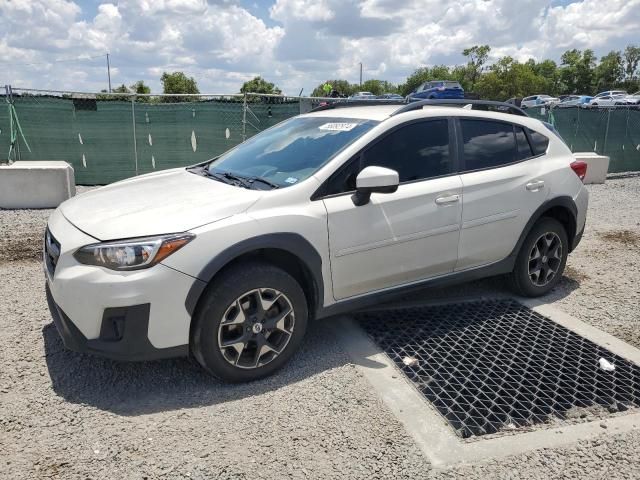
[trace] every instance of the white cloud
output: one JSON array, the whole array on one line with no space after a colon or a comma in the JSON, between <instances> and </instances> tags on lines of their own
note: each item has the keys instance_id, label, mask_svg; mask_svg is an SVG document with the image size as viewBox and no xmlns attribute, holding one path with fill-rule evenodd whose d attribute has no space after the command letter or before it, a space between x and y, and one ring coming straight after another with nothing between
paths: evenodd
<instances>
[{"instance_id":1,"label":"white cloud","mask_svg":"<svg viewBox=\"0 0 640 480\"><path fill-rule=\"evenodd\" d=\"M335 12L329 5L328 0L276 0L275 4L270 9L270 13L272 18L283 21L289 19L293 19L311 21L316 20L323 21L332 20L335 16Z\"/></svg>"},{"instance_id":2,"label":"white cloud","mask_svg":"<svg viewBox=\"0 0 640 480\"><path fill-rule=\"evenodd\" d=\"M511 55L520 60L531 58L558 58L568 48L594 48L598 56L638 41L640 26L640 0L580 0L563 6L549 0L367 0L274 0L265 19L257 18L258 5L245 9L235 0L106 0L92 12L69 0L0 0L0 84L58 89L99 90L106 87L105 58L90 58L111 52L113 85L144 79L156 91L160 90L159 77L163 71L181 70L197 79L202 91L236 92L243 81L259 74L276 83L288 93L296 93L304 86L307 93L324 79L343 77L353 82L357 81L360 61L365 65L365 78L379 77L399 83L417 67L437 63L453 64L463 62L461 50L475 44L491 44L493 56Z\"/></svg>"}]
</instances>

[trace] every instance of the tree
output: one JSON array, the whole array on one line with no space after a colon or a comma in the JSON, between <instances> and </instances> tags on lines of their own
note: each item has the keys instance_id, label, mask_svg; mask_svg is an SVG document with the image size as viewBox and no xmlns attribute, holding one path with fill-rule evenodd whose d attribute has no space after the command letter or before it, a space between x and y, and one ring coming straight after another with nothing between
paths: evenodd
<instances>
[{"instance_id":1,"label":"tree","mask_svg":"<svg viewBox=\"0 0 640 480\"><path fill-rule=\"evenodd\" d=\"M627 80L634 80L636 77L637 70L640 63L640 47L632 45L630 45L625 48L624 54L624 58L625 66L624 65L625 76Z\"/></svg>"},{"instance_id":2,"label":"tree","mask_svg":"<svg viewBox=\"0 0 640 480\"><path fill-rule=\"evenodd\" d=\"M469 88L473 90L477 81L482 73L485 64L488 58L491 48L489 45L477 45L463 50L462 55L469 58L467 65L467 76L470 83Z\"/></svg>"},{"instance_id":3,"label":"tree","mask_svg":"<svg viewBox=\"0 0 640 480\"><path fill-rule=\"evenodd\" d=\"M594 88L594 70L596 63L596 58L594 52L589 49L582 52L576 49L565 51L561 58L562 66L560 72L560 76L563 86L564 93L588 94L593 92Z\"/></svg>"},{"instance_id":4,"label":"tree","mask_svg":"<svg viewBox=\"0 0 640 480\"><path fill-rule=\"evenodd\" d=\"M195 80L193 77L188 77L182 72L176 72L170 73L164 72L160 79L163 86L163 94L198 94L200 93Z\"/></svg>"},{"instance_id":5,"label":"tree","mask_svg":"<svg viewBox=\"0 0 640 480\"><path fill-rule=\"evenodd\" d=\"M97 97L98 99L117 100L129 100L129 95L105 95ZM124 84L120 84L122 85L112 88L112 93L119 94L129 94L130 92L128 88ZM103 92L107 92L104 89Z\"/></svg>"},{"instance_id":6,"label":"tree","mask_svg":"<svg viewBox=\"0 0 640 480\"><path fill-rule=\"evenodd\" d=\"M558 95L561 93L562 85L560 79L560 73L557 64L552 60L544 60L537 63L532 58L526 63L538 77L543 86L540 92L552 95Z\"/></svg>"},{"instance_id":7,"label":"tree","mask_svg":"<svg viewBox=\"0 0 640 480\"><path fill-rule=\"evenodd\" d=\"M630 91L636 91L640 86L638 80L638 67L640 63L640 47L632 45L630 45L625 48L623 56L624 56L624 72L625 82Z\"/></svg>"},{"instance_id":8,"label":"tree","mask_svg":"<svg viewBox=\"0 0 640 480\"><path fill-rule=\"evenodd\" d=\"M123 93L127 94L130 93L130 90L123 84L119 86L112 89L112 92L115 93Z\"/></svg>"},{"instance_id":9,"label":"tree","mask_svg":"<svg viewBox=\"0 0 640 480\"><path fill-rule=\"evenodd\" d=\"M275 94L279 95L282 93L280 89L272 83L267 81L260 76L256 76L251 80L248 81L243 84L240 90L241 93L252 93Z\"/></svg>"},{"instance_id":10,"label":"tree","mask_svg":"<svg viewBox=\"0 0 640 480\"><path fill-rule=\"evenodd\" d=\"M489 72L484 73L479 79L477 84L476 93L479 93L482 97L500 100L504 100L514 97L523 97L535 93L546 93L548 86L548 79L538 72L542 69L547 69L551 67L550 65L539 66L532 59L524 63L520 63L511 57L507 56L501 58L489 68Z\"/></svg>"},{"instance_id":11,"label":"tree","mask_svg":"<svg viewBox=\"0 0 640 480\"><path fill-rule=\"evenodd\" d=\"M150 87L145 84L143 80L139 80L130 87L130 88L134 93L139 94L150 94L151 92Z\"/></svg>"},{"instance_id":12,"label":"tree","mask_svg":"<svg viewBox=\"0 0 640 480\"><path fill-rule=\"evenodd\" d=\"M381 95L384 93L396 93L397 87L393 84L387 81L374 79L371 79L364 81L361 87L358 87L359 91L367 91L372 93L375 95Z\"/></svg>"},{"instance_id":13,"label":"tree","mask_svg":"<svg viewBox=\"0 0 640 480\"><path fill-rule=\"evenodd\" d=\"M417 89L424 82L436 80L454 80L451 72L448 66L444 65L438 65L431 67L422 67L417 69L406 79L405 83L398 86L399 93L404 96L408 95Z\"/></svg>"},{"instance_id":14,"label":"tree","mask_svg":"<svg viewBox=\"0 0 640 480\"><path fill-rule=\"evenodd\" d=\"M333 80L327 80L319 84L313 91L311 95L313 97L324 97L325 95L324 91L322 87L326 82L333 86L333 89L341 95L347 96L351 95L360 89L359 85L355 85L351 84L346 80L335 79Z\"/></svg>"},{"instance_id":15,"label":"tree","mask_svg":"<svg viewBox=\"0 0 640 480\"><path fill-rule=\"evenodd\" d=\"M624 70L622 56L621 52L617 51L612 51L602 57L599 64L595 70L595 81L598 91L610 90L616 87L623 80L624 74Z\"/></svg>"}]
</instances>

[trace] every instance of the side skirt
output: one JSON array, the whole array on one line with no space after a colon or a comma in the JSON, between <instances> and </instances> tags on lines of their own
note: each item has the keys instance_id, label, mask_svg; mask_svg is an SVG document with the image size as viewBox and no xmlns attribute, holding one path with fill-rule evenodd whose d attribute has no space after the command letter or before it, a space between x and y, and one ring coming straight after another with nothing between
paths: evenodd
<instances>
[{"instance_id":1,"label":"side skirt","mask_svg":"<svg viewBox=\"0 0 640 480\"><path fill-rule=\"evenodd\" d=\"M510 273L515 266L516 255L512 255L502 260L485 266L457 272L407 285L403 285L387 290L372 292L359 297L340 301L329 306L318 309L316 319L342 314L389 301L411 292L433 287L442 287L469 282L475 280Z\"/></svg>"}]
</instances>

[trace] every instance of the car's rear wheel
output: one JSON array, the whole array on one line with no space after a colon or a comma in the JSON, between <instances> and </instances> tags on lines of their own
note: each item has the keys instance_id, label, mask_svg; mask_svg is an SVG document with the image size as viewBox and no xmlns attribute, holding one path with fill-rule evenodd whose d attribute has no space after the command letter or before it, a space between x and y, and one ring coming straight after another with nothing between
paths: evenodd
<instances>
[{"instance_id":1,"label":"car's rear wheel","mask_svg":"<svg viewBox=\"0 0 640 480\"><path fill-rule=\"evenodd\" d=\"M516 292L524 296L535 297L543 295L552 290L560 280L566 264L568 253L568 236L562 224L553 218L543 217L534 226L527 236L517 257L515 266L512 275L513 285Z\"/></svg>"},{"instance_id":2,"label":"car's rear wheel","mask_svg":"<svg viewBox=\"0 0 640 480\"><path fill-rule=\"evenodd\" d=\"M299 346L306 329L308 313L306 300L303 290L293 277L284 271L272 265L259 263L244 263L230 269L214 280L205 292L194 317L194 325L192 329L191 348L193 355L202 366L213 375L225 381L234 382L252 381L272 374L287 362Z\"/></svg>"}]
</instances>

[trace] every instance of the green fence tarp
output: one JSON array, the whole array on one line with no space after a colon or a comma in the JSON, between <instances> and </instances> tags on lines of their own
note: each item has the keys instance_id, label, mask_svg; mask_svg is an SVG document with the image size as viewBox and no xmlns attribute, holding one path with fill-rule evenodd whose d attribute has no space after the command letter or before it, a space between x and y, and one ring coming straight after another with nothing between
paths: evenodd
<instances>
[{"instance_id":1,"label":"green fence tarp","mask_svg":"<svg viewBox=\"0 0 640 480\"><path fill-rule=\"evenodd\" d=\"M18 138L21 160L65 160L74 166L77 184L105 184L133 176L139 174L198 163L216 156L236 145L246 138L300 112L299 100L284 101L267 97L250 97L245 105L241 97L177 103L158 103L124 100L81 100L49 96L20 95L13 97L15 110L32 152L27 150L22 139ZM553 123L573 151L594 151L611 157L609 172L640 171L640 110L631 108L601 109L567 108L543 109L533 108L526 111L530 116ZM8 155L10 140L8 109L6 102L0 113L0 155Z\"/></svg>"}]
</instances>

